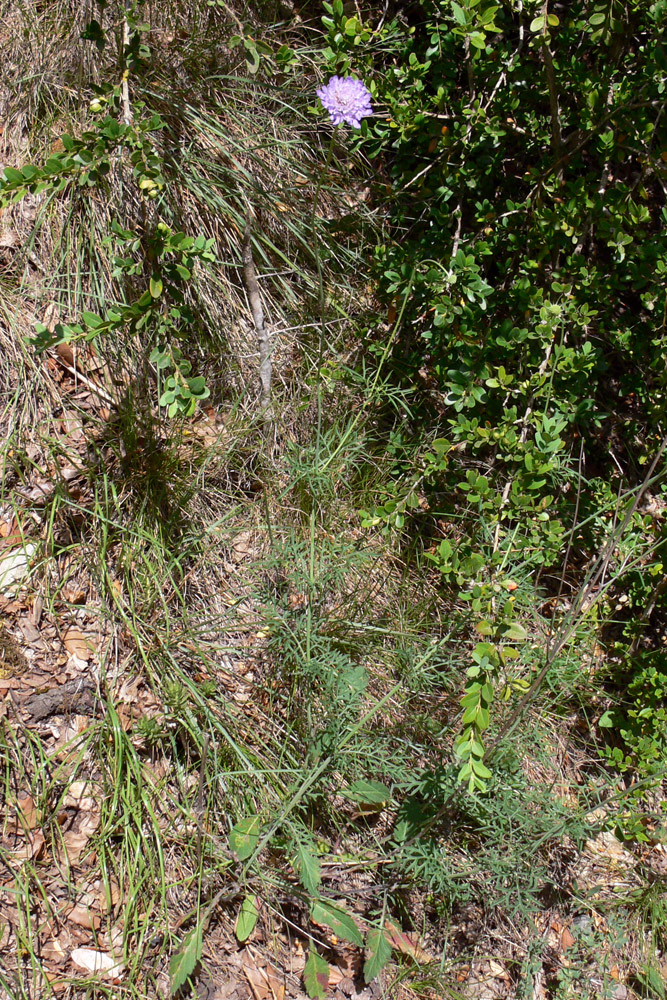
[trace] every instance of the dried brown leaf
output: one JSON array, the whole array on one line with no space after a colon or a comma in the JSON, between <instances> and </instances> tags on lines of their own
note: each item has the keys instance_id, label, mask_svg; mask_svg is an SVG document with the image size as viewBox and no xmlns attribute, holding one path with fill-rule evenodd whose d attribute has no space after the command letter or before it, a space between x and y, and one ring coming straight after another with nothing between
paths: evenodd
<instances>
[{"instance_id":1,"label":"dried brown leaf","mask_svg":"<svg viewBox=\"0 0 667 1000\"><path fill-rule=\"evenodd\" d=\"M99 930L101 921L99 916L91 911L88 907L77 904L66 915L69 920L78 926L91 930Z\"/></svg>"},{"instance_id":2,"label":"dried brown leaf","mask_svg":"<svg viewBox=\"0 0 667 1000\"><path fill-rule=\"evenodd\" d=\"M70 655L75 656L80 660L86 662L90 660L94 654L95 644L91 637L86 635L78 626L70 626L67 630L64 636L63 641L65 648Z\"/></svg>"}]
</instances>

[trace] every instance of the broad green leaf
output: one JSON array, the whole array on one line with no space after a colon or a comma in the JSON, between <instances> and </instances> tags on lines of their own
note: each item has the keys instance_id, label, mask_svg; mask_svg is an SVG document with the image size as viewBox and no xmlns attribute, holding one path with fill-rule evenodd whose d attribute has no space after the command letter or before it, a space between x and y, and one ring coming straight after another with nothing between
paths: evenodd
<instances>
[{"instance_id":1,"label":"broad green leaf","mask_svg":"<svg viewBox=\"0 0 667 1000\"><path fill-rule=\"evenodd\" d=\"M202 929L199 922L186 936L177 952L171 957L169 965L170 987L172 996L182 988L193 973L201 957L202 949Z\"/></svg>"},{"instance_id":2,"label":"broad green leaf","mask_svg":"<svg viewBox=\"0 0 667 1000\"><path fill-rule=\"evenodd\" d=\"M346 789L341 790L340 794L354 802L361 804L382 806L388 801L391 795L390 789L385 785L379 782L361 779L355 782Z\"/></svg>"},{"instance_id":3,"label":"broad green leaf","mask_svg":"<svg viewBox=\"0 0 667 1000\"><path fill-rule=\"evenodd\" d=\"M321 866L318 859L305 843L299 842L296 848L296 853L294 859L294 865L303 887L312 895L316 895L319 890L321 882Z\"/></svg>"},{"instance_id":4,"label":"broad green leaf","mask_svg":"<svg viewBox=\"0 0 667 1000\"><path fill-rule=\"evenodd\" d=\"M492 774L490 770L485 766L481 760L471 757L470 762L472 769L477 776L486 779L491 778Z\"/></svg>"},{"instance_id":5,"label":"broad green leaf","mask_svg":"<svg viewBox=\"0 0 667 1000\"><path fill-rule=\"evenodd\" d=\"M364 979L367 984L377 977L391 957L391 946L383 929L377 928L371 928L366 938L366 960L363 968Z\"/></svg>"},{"instance_id":6,"label":"broad green leaf","mask_svg":"<svg viewBox=\"0 0 667 1000\"><path fill-rule=\"evenodd\" d=\"M488 710L484 708L480 707L477 713L476 721L476 725L479 730L482 731L488 728L490 719Z\"/></svg>"},{"instance_id":7,"label":"broad green leaf","mask_svg":"<svg viewBox=\"0 0 667 1000\"><path fill-rule=\"evenodd\" d=\"M465 13L459 4L454 1L456 0L451 0L451 7L454 17L458 24L465 26L466 22L466 18Z\"/></svg>"},{"instance_id":8,"label":"broad green leaf","mask_svg":"<svg viewBox=\"0 0 667 1000\"><path fill-rule=\"evenodd\" d=\"M150 280L150 293L153 298L159 298L163 291L163 282L159 276L152 276Z\"/></svg>"},{"instance_id":9,"label":"broad green leaf","mask_svg":"<svg viewBox=\"0 0 667 1000\"><path fill-rule=\"evenodd\" d=\"M314 1000L323 1000L327 993L329 978L329 967L325 960L313 949L311 949L304 970L304 982L308 996Z\"/></svg>"},{"instance_id":10,"label":"broad green leaf","mask_svg":"<svg viewBox=\"0 0 667 1000\"><path fill-rule=\"evenodd\" d=\"M351 915L331 901L327 900L314 900L311 907L311 918L315 923L327 925L337 936L358 946L363 946L363 937Z\"/></svg>"},{"instance_id":11,"label":"broad green leaf","mask_svg":"<svg viewBox=\"0 0 667 1000\"><path fill-rule=\"evenodd\" d=\"M205 378L202 376L196 376L188 379L188 387L193 395L201 395L206 388Z\"/></svg>"},{"instance_id":12,"label":"broad green leaf","mask_svg":"<svg viewBox=\"0 0 667 1000\"><path fill-rule=\"evenodd\" d=\"M90 329L97 329L105 324L105 320L97 314L87 311L82 311L81 318L84 324Z\"/></svg>"},{"instance_id":13,"label":"broad green leaf","mask_svg":"<svg viewBox=\"0 0 667 1000\"><path fill-rule=\"evenodd\" d=\"M237 938L241 943L246 941L250 937L256 925L258 917L258 900L256 896L248 895L244 900L242 904L236 921L235 932Z\"/></svg>"},{"instance_id":14,"label":"broad green leaf","mask_svg":"<svg viewBox=\"0 0 667 1000\"><path fill-rule=\"evenodd\" d=\"M261 825L260 817L255 815L240 820L231 830L229 836L229 844L232 851L240 861L244 861L253 854L258 842Z\"/></svg>"},{"instance_id":15,"label":"broad green leaf","mask_svg":"<svg viewBox=\"0 0 667 1000\"><path fill-rule=\"evenodd\" d=\"M537 33L543 30L545 23L545 19L544 15L541 15L535 18L534 18L530 25L530 32Z\"/></svg>"},{"instance_id":16,"label":"broad green leaf","mask_svg":"<svg viewBox=\"0 0 667 1000\"><path fill-rule=\"evenodd\" d=\"M24 180L23 174L20 170L10 167L4 167L4 174L2 179L4 182L15 183L22 183Z\"/></svg>"},{"instance_id":17,"label":"broad green leaf","mask_svg":"<svg viewBox=\"0 0 667 1000\"><path fill-rule=\"evenodd\" d=\"M503 637L515 641L524 641L527 637L527 631L519 624L514 621L508 628L503 630Z\"/></svg>"}]
</instances>

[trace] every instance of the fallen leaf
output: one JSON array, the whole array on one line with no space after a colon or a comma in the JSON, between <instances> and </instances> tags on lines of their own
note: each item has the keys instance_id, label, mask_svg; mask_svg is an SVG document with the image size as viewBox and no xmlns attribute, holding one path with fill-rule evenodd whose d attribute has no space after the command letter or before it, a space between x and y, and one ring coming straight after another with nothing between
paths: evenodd
<instances>
[{"instance_id":1,"label":"fallen leaf","mask_svg":"<svg viewBox=\"0 0 667 1000\"><path fill-rule=\"evenodd\" d=\"M567 927L563 927L560 937L561 949L566 950L571 947L575 944L575 940L573 936Z\"/></svg>"},{"instance_id":2,"label":"fallen leaf","mask_svg":"<svg viewBox=\"0 0 667 1000\"><path fill-rule=\"evenodd\" d=\"M18 523L15 517L13 515L9 520L0 522L0 538L3 539L18 532Z\"/></svg>"},{"instance_id":3,"label":"fallen leaf","mask_svg":"<svg viewBox=\"0 0 667 1000\"><path fill-rule=\"evenodd\" d=\"M90 839L90 834L71 831L67 831L62 835L62 839L59 845L58 852L60 860L70 865L76 864L81 857Z\"/></svg>"},{"instance_id":4,"label":"fallen leaf","mask_svg":"<svg viewBox=\"0 0 667 1000\"><path fill-rule=\"evenodd\" d=\"M42 853L45 843L45 839L41 831L35 831L30 833L24 845L11 852L11 857L15 860L23 860L38 859Z\"/></svg>"},{"instance_id":5,"label":"fallen leaf","mask_svg":"<svg viewBox=\"0 0 667 1000\"><path fill-rule=\"evenodd\" d=\"M124 966L115 959L109 953L102 952L89 948L77 948L72 951L70 957L73 963L88 972L93 974L100 973L106 978L117 978L124 972Z\"/></svg>"},{"instance_id":6,"label":"fallen leaf","mask_svg":"<svg viewBox=\"0 0 667 1000\"><path fill-rule=\"evenodd\" d=\"M510 977L505 967L500 963L491 958L489 961L489 970L492 977L498 979L502 980L508 983L510 982Z\"/></svg>"},{"instance_id":7,"label":"fallen leaf","mask_svg":"<svg viewBox=\"0 0 667 1000\"><path fill-rule=\"evenodd\" d=\"M284 975L280 973L270 965L267 965L264 971L268 981L269 986L272 992L274 1000L284 1000L285 996L285 990Z\"/></svg>"},{"instance_id":8,"label":"fallen leaf","mask_svg":"<svg viewBox=\"0 0 667 1000\"><path fill-rule=\"evenodd\" d=\"M272 1000L272 992L269 986L267 977L262 969L258 968L253 959L246 949L243 954L243 970L250 985L255 1000Z\"/></svg>"},{"instance_id":9,"label":"fallen leaf","mask_svg":"<svg viewBox=\"0 0 667 1000\"><path fill-rule=\"evenodd\" d=\"M71 345L65 342L63 342L56 345L56 352L58 356L65 364L71 368L75 368L75 358L74 351Z\"/></svg>"},{"instance_id":10,"label":"fallen leaf","mask_svg":"<svg viewBox=\"0 0 667 1000\"><path fill-rule=\"evenodd\" d=\"M90 660L93 655L94 649L94 644L91 639L84 634L81 629L76 626L70 626L66 632L63 639L63 643L67 651L71 656L75 656L80 660L86 662Z\"/></svg>"},{"instance_id":11,"label":"fallen leaf","mask_svg":"<svg viewBox=\"0 0 667 1000\"><path fill-rule=\"evenodd\" d=\"M77 904L70 911L66 913L66 917L72 922L78 926L91 930L98 930L101 922L100 917L96 914L92 913L88 907L82 906Z\"/></svg>"},{"instance_id":12,"label":"fallen leaf","mask_svg":"<svg viewBox=\"0 0 667 1000\"><path fill-rule=\"evenodd\" d=\"M18 797L16 803L17 818L22 827L26 829L32 830L40 824L40 818L37 808L31 795L25 794Z\"/></svg>"},{"instance_id":13,"label":"fallen leaf","mask_svg":"<svg viewBox=\"0 0 667 1000\"><path fill-rule=\"evenodd\" d=\"M80 587L76 589L70 589L64 588L62 592L64 598L68 603L76 605L85 604L87 594L85 590Z\"/></svg>"},{"instance_id":14,"label":"fallen leaf","mask_svg":"<svg viewBox=\"0 0 667 1000\"><path fill-rule=\"evenodd\" d=\"M45 309L42 321L43 325L46 326L49 332L53 333L59 320L59 310L57 304L54 302L50 302Z\"/></svg>"},{"instance_id":15,"label":"fallen leaf","mask_svg":"<svg viewBox=\"0 0 667 1000\"><path fill-rule=\"evenodd\" d=\"M413 958L418 962L429 960L429 956L419 944L417 936L414 934L400 930L393 922L387 921L384 926L385 935L393 948Z\"/></svg>"},{"instance_id":16,"label":"fallen leaf","mask_svg":"<svg viewBox=\"0 0 667 1000\"><path fill-rule=\"evenodd\" d=\"M98 809L101 791L99 787L90 781L82 780L76 780L71 783L64 796L62 802L63 807L75 808L82 811L89 812Z\"/></svg>"}]
</instances>

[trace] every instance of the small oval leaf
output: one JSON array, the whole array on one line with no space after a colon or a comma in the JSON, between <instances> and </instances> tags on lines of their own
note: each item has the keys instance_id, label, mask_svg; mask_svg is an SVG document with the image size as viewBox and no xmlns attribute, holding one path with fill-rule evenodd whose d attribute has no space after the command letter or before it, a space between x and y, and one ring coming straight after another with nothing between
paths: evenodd
<instances>
[{"instance_id":1,"label":"small oval leaf","mask_svg":"<svg viewBox=\"0 0 667 1000\"><path fill-rule=\"evenodd\" d=\"M252 933L256 925L258 917L258 897L249 895L244 900L242 904L237 918L235 930L237 939L242 943L246 941Z\"/></svg>"},{"instance_id":2,"label":"small oval leaf","mask_svg":"<svg viewBox=\"0 0 667 1000\"><path fill-rule=\"evenodd\" d=\"M240 820L231 830L229 836L229 844L232 851L240 861L246 860L253 854L258 842L261 824L259 816L254 815Z\"/></svg>"}]
</instances>

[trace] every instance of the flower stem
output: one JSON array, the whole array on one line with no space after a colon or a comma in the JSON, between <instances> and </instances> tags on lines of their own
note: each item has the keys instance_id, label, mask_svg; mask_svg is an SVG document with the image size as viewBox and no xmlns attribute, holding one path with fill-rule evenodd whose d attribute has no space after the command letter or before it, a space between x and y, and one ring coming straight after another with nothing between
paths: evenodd
<instances>
[{"instance_id":1,"label":"flower stem","mask_svg":"<svg viewBox=\"0 0 667 1000\"><path fill-rule=\"evenodd\" d=\"M320 255L316 221L317 209L322 186L330 165L338 126L333 131L330 140L325 163L321 171L314 194L311 221L312 238L318 277L318 305L320 321L320 327L316 374L317 404L316 445L316 467L319 466L322 422L322 399L321 374L326 336L325 301L325 295L323 271Z\"/></svg>"}]
</instances>

